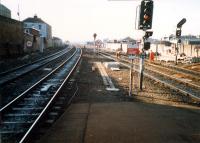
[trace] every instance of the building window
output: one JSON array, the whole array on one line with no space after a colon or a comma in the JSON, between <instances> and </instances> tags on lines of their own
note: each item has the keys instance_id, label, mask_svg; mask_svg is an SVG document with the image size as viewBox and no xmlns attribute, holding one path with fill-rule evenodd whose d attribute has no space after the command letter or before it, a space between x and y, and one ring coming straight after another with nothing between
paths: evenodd
<instances>
[{"instance_id":1,"label":"building window","mask_svg":"<svg viewBox=\"0 0 200 143\"><path fill-rule=\"evenodd\" d=\"M39 25L39 30L41 30L41 25Z\"/></svg>"}]
</instances>

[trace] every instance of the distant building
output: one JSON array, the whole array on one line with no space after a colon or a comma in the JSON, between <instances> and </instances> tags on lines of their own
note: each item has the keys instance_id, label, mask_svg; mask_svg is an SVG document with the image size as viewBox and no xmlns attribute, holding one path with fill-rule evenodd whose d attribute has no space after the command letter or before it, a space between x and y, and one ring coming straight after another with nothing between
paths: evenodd
<instances>
[{"instance_id":1,"label":"distant building","mask_svg":"<svg viewBox=\"0 0 200 143\"><path fill-rule=\"evenodd\" d=\"M199 56L200 38L198 36L190 35L185 35L180 37L181 41L178 45L177 47L177 42L178 40L175 35L171 35L168 37L161 38L164 40L153 42L152 42L151 46L151 50L154 52L158 53L162 56L173 58L173 60L175 60L175 56L178 51L178 56L181 55L185 55L187 57L197 57Z\"/></svg>"},{"instance_id":2,"label":"distant building","mask_svg":"<svg viewBox=\"0 0 200 143\"><path fill-rule=\"evenodd\" d=\"M0 15L8 18L11 18L11 12L8 8L1 4L0 5Z\"/></svg>"},{"instance_id":3,"label":"distant building","mask_svg":"<svg viewBox=\"0 0 200 143\"><path fill-rule=\"evenodd\" d=\"M60 38L56 37L53 37L52 41L53 45L53 47L59 47L63 46L63 42Z\"/></svg>"},{"instance_id":4,"label":"distant building","mask_svg":"<svg viewBox=\"0 0 200 143\"><path fill-rule=\"evenodd\" d=\"M200 40L199 36L189 35L184 35L180 37L181 41L182 44L186 44L199 45L200 44ZM162 38L166 41L170 41L168 42L175 43L176 44L178 39L177 39L175 35L171 35L168 37L166 37Z\"/></svg>"},{"instance_id":5,"label":"distant building","mask_svg":"<svg viewBox=\"0 0 200 143\"><path fill-rule=\"evenodd\" d=\"M27 28L34 28L38 30L39 30L40 36L41 37L43 37L44 38L45 46L48 47L52 46L52 29L50 25L45 22L40 18L39 19L36 15L32 18L30 18L30 17L26 19L23 21L25 30Z\"/></svg>"},{"instance_id":6,"label":"distant building","mask_svg":"<svg viewBox=\"0 0 200 143\"><path fill-rule=\"evenodd\" d=\"M120 50L124 53L127 53L127 49L129 45L133 45L136 44L136 40L135 40L130 37L126 37L126 38L119 40L107 40L106 43L103 44L106 46L104 46L107 50L114 51ZM139 44L138 47L139 49Z\"/></svg>"},{"instance_id":7,"label":"distant building","mask_svg":"<svg viewBox=\"0 0 200 143\"><path fill-rule=\"evenodd\" d=\"M136 40L135 40L130 37L127 37L121 40L123 43L129 43L136 44Z\"/></svg>"}]
</instances>

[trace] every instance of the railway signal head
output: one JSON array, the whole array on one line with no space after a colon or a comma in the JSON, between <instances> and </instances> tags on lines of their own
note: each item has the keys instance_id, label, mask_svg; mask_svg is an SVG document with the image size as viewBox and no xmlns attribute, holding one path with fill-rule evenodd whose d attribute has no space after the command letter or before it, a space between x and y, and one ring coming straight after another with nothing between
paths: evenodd
<instances>
[{"instance_id":1,"label":"railway signal head","mask_svg":"<svg viewBox=\"0 0 200 143\"><path fill-rule=\"evenodd\" d=\"M176 37L179 37L177 38L181 37L181 29L178 29L177 27L176 33Z\"/></svg>"},{"instance_id":2,"label":"railway signal head","mask_svg":"<svg viewBox=\"0 0 200 143\"><path fill-rule=\"evenodd\" d=\"M140 10L139 25L139 29L145 30L147 29L151 29L152 27L153 11L153 1L151 0L142 0L141 3Z\"/></svg>"},{"instance_id":3,"label":"railway signal head","mask_svg":"<svg viewBox=\"0 0 200 143\"><path fill-rule=\"evenodd\" d=\"M153 35L153 31L146 31L145 34L144 39L147 39Z\"/></svg>"},{"instance_id":4,"label":"railway signal head","mask_svg":"<svg viewBox=\"0 0 200 143\"><path fill-rule=\"evenodd\" d=\"M93 35L94 41L96 39L97 35L95 32Z\"/></svg>"},{"instance_id":5,"label":"railway signal head","mask_svg":"<svg viewBox=\"0 0 200 143\"><path fill-rule=\"evenodd\" d=\"M150 44L151 46L150 42L144 42L144 50L149 50L150 48Z\"/></svg>"},{"instance_id":6,"label":"railway signal head","mask_svg":"<svg viewBox=\"0 0 200 143\"><path fill-rule=\"evenodd\" d=\"M177 28L181 28L182 26L186 21L186 19L184 18L177 24Z\"/></svg>"}]
</instances>

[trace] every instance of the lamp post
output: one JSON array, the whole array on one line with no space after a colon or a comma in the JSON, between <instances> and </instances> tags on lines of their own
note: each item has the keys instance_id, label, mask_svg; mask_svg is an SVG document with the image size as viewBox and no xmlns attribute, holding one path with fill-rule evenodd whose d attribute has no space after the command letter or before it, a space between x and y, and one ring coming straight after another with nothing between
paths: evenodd
<instances>
[{"instance_id":1,"label":"lamp post","mask_svg":"<svg viewBox=\"0 0 200 143\"><path fill-rule=\"evenodd\" d=\"M94 55L96 52L96 46L95 42L97 35L96 33L93 34L94 42Z\"/></svg>"}]
</instances>

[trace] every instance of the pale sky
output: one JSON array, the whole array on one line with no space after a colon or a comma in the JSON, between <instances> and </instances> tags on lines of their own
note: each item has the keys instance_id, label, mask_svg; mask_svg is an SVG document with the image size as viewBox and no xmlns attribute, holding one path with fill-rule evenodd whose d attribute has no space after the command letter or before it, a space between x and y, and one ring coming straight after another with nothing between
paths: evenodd
<instances>
[{"instance_id":1,"label":"pale sky","mask_svg":"<svg viewBox=\"0 0 200 143\"><path fill-rule=\"evenodd\" d=\"M1 0L2 5L3 4L11 10L13 19L18 19L17 12L19 3L20 15L20 19L23 20L28 17L32 17L36 14L46 22L53 27L52 28L53 36L57 36L64 40L68 40L73 42L77 41L88 41L93 39L93 33L97 33L97 38L102 40L106 38L111 39L120 39L129 36L139 40L142 36L142 31L135 30L135 25L136 7L140 4L140 0L138 1L126 1L90 0ZM186 18L187 22L183 25L182 30L182 34L189 34L200 35L200 0L154 0L154 8L153 25L152 30L154 31L153 38L157 38L159 39L164 36L169 36L169 34L175 34L176 25L182 18Z\"/></svg>"}]
</instances>

